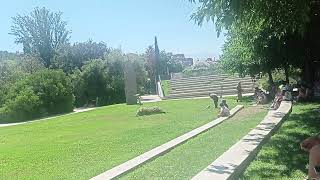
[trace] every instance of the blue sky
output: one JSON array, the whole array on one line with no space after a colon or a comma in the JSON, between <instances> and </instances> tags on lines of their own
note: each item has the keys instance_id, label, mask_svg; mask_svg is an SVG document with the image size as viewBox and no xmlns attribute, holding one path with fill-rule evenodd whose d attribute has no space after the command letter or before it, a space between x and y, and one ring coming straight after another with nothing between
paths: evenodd
<instances>
[{"instance_id":1,"label":"blue sky","mask_svg":"<svg viewBox=\"0 0 320 180\"><path fill-rule=\"evenodd\" d=\"M117 48L120 47L125 52L140 53L144 52L148 45L152 45L155 34L158 38L159 49L178 53L184 53L187 57L201 58L221 55L221 48L225 40L222 34L218 39L214 26L212 22L206 23L200 27L190 20L190 16L196 9L196 5L192 4L187 0L87 0L6 0L1 2L0 19L0 50L17 51L22 51L21 46L14 43L14 37L8 34L12 23L11 17L20 14L28 14L34 7L45 7L53 11L59 11L63 12L63 19L68 22L68 28L72 31L71 38L71 42L82 42L91 39L95 41L104 41L110 46Z\"/></svg>"}]
</instances>

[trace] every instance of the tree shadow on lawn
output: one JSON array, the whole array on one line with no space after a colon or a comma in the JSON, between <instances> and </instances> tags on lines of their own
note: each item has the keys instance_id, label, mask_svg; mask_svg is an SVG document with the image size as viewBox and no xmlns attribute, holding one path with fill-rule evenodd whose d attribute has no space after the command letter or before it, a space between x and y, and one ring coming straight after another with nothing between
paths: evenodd
<instances>
[{"instance_id":1,"label":"tree shadow on lawn","mask_svg":"<svg viewBox=\"0 0 320 180\"><path fill-rule=\"evenodd\" d=\"M306 138L320 131L320 125L318 116L319 112L315 111L315 109L319 108L319 104L315 104L311 107L301 107L302 111L299 113L292 113L285 122L279 130L262 149L256 158L251 164L245 173L243 179L249 179L250 177L271 178L287 177L290 178L295 177L295 173L298 171L305 173L307 172L306 166L308 162L308 154L300 149L300 142ZM297 105L301 106L304 104L299 104Z\"/></svg>"},{"instance_id":2,"label":"tree shadow on lawn","mask_svg":"<svg viewBox=\"0 0 320 180\"><path fill-rule=\"evenodd\" d=\"M241 102L251 104L249 103L254 103L255 101L254 96L252 95L250 96L244 96L241 98Z\"/></svg>"}]
</instances>

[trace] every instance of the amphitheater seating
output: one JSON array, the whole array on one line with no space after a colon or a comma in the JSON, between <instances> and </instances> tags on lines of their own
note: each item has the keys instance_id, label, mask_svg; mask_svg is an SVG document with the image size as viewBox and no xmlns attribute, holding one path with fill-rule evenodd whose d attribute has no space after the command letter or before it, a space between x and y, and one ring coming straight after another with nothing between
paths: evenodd
<instances>
[{"instance_id":1,"label":"amphitheater seating","mask_svg":"<svg viewBox=\"0 0 320 180\"><path fill-rule=\"evenodd\" d=\"M218 95L222 94L223 96L237 94L236 86L239 81L241 82L242 88L245 91L242 93L252 93L254 90L254 84L249 76L242 78L236 76L232 76L223 74L221 75L213 75L193 77L183 78L176 78L170 80L170 84L169 95L165 98L170 99L190 98L197 97L207 97L209 93L215 93Z\"/></svg>"}]
</instances>

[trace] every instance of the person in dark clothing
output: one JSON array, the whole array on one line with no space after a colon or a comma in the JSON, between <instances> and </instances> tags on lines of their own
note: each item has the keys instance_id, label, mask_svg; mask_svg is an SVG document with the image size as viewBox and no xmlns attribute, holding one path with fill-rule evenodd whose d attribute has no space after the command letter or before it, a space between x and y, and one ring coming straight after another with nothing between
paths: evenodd
<instances>
[{"instance_id":1,"label":"person in dark clothing","mask_svg":"<svg viewBox=\"0 0 320 180\"><path fill-rule=\"evenodd\" d=\"M241 82L238 82L236 89L237 89L237 103L239 100L240 102L242 98L242 94L243 90L241 84Z\"/></svg>"},{"instance_id":2,"label":"person in dark clothing","mask_svg":"<svg viewBox=\"0 0 320 180\"><path fill-rule=\"evenodd\" d=\"M211 93L210 92L209 97L213 100L215 108L219 107L218 106L218 101L219 99L217 95L213 93Z\"/></svg>"}]
</instances>

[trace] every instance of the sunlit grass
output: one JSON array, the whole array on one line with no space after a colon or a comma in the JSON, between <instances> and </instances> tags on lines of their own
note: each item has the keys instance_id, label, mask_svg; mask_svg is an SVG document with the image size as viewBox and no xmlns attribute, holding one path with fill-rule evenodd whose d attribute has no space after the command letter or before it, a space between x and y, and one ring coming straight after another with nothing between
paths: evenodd
<instances>
[{"instance_id":1,"label":"sunlit grass","mask_svg":"<svg viewBox=\"0 0 320 180\"><path fill-rule=\"evenodd\" d=\"M272 138L263 147L255 159L245 171L243 179L304 179L306 178L308 158L308 154L300 149L300 142L313 134L318 133L320 129L319 116L319 112L314 109L319 108L319 104L314 103L310 104L300 104L294 105L292 113Z\"/></svg>"},{"instance_id":2,"label":"sunlit grass","mask_svg":"<svg viewBox=\"0 0 320 180\"><path fill-rule=\"evenodd\" d=\"M194 100L164 101L156 103L146 104L142 106L158 106L167 112L166 114L160 114L148 116L136 117L136 112L139 107L134 105L130 106L122 104L103 107L91 111L59 117L57 118L9 127L0 128L0 179L87 179L103 172L174 138L206 123L215 118L219 109L205 108L212 103L210 99L198 99ZM233 107L236 105L235 98L228 98L228 103Z\"/></svg>"},{"instance_id":3,"label":"sunlit grass","mask_svg":"<svg viewBox=\"0 0 320 180\"><path fill-rule=\"evenodd\" d=\"M188 141L184 144L175 148L168 153L153 160L120 178L121 179L134 179L138 180L145 179L182 179L180 180L190 179L211 163L245 135L260 122L262 121L266 114L267 110L263 109L258 112L253 111L245 117L236 116L231 119Z\"/></svg>"}]
</instances>

